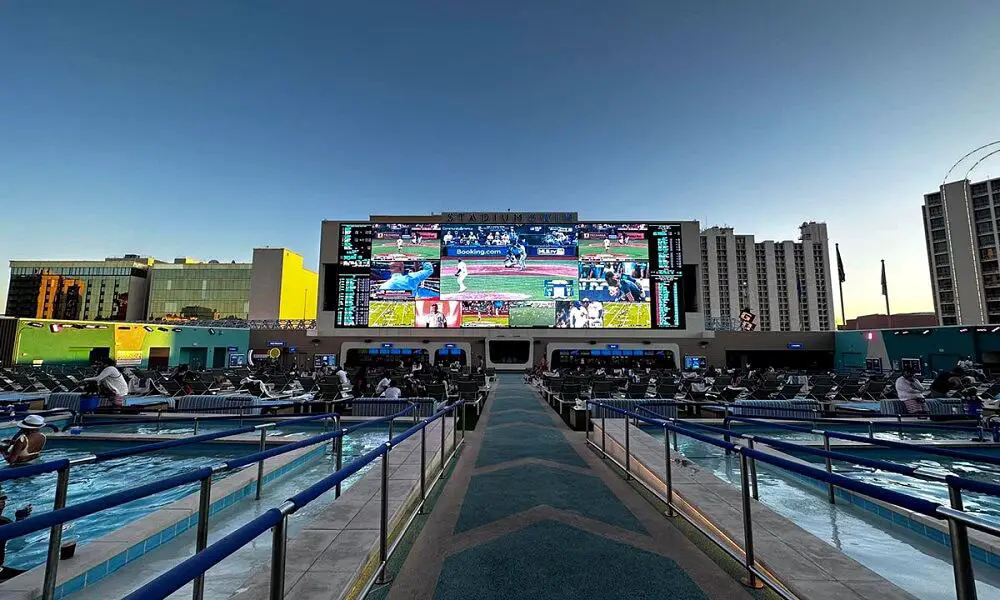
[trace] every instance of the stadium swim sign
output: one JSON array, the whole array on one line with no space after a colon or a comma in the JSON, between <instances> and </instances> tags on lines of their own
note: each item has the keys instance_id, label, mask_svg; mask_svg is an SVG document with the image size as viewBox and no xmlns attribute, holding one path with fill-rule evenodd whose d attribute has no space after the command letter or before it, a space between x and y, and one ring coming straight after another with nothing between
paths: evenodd
<instances>
[{"instance_id":1,"label":"stadium swim sign","mask_svg":"<svg viewBox=\"0 0 1000 600\"><path fill-rule=\"evenodd\" d=\"M466 213L450 212L441 213L441 222L451 224L517 224L550 223L554 224L573 223L578 222L578 216L576 212L470 212Z\"/></svg>"}]
</instances>

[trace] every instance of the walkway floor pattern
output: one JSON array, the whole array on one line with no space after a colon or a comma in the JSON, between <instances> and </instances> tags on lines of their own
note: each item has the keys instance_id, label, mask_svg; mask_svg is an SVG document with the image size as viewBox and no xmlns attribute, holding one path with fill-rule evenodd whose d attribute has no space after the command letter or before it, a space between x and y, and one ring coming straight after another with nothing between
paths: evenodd
<instances>
[{"instance_id":1,"label":"walkway floor pattern","mask_svg":"<svg viewBox=\"0 0 1000 600\"><path fill-rule=\"evenodd\" d=\"M475 431L470 433L453 475L389 590L389 600L418 598L500 600L605 598L699 600L710 598L752 598L743 588L696 548L651 505L585 447L584 434L569 431L559 418L519 376L501 376L494 398L488 405Z\"/></svg>"}]
</instances>

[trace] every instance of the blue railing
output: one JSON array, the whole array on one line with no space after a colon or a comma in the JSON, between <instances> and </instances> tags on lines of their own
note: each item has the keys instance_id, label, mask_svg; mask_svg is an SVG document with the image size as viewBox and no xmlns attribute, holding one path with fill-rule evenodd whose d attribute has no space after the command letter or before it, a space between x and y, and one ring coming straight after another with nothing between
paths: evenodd
<instances>
[{"instance_id":1,"label":"blue railing","mask_svg":"<svg viewBox=\"0 0 1000 600\"><path fill-rule=\"evenodd\" d=\"M826 437L887 448L896 449L964 460L971 460L993 465L1000 465L1000 457L978 453L934 446L922 445L898 441L881 439L834 431L805 428L762 421L750 418L736 417L728 417L726 421L734 421L771 427L819 435Z\"/></svg>"},{"instance_id":2,"label":"blue railing","mask_svg":"<svg viewBox=\"0 0 1000 600\"><path fill-rule=\"evenodd\" d=\"M839 487L939 520L947 520L951 536L951 547L956 589L960 600L975 599L975 583L967 528L972 528L1000 537L1000 527L978 516L964 513L961 490L1000 496L1000 486L950 475L935 477L948 485L950 507L833 473L830 461L839 460L905 474L928 475L919 470L892 463L870 459L858 463L858 457L829 450L828 439L824 431L826 450L810 449L809 453L827 458L826 470L770 454L753 447L754 442L761 441L770 446L801 451L801 447L779 440L737 433L725 428L653 418L628 410L592 401L587 403L624 416L624 465L608 455L606 419L601 417L601 437L599 445L591 439L589 424L587 428L587 444L600 450L601 455L617 463L625 472L627 480L632 478L630 440L631 421L664 428L664 495L640 478L635 479L651 492L661 497L668 507L668 515L679 514L717 543L723 550L744 563L750 585L760 580L766 581L776 588L780 587L767 572L759 568L754 557L751 500L757 499L756 462L762 462L828 485L830 502L834 502L834 488ZM695 519L676 509L672 479L670 432L674 434L674 445L679 434L739 455L744 538L741 557ZM731 443L730 438L747 439L747 446ZM724 436L722 440L694 430L696 429ZM870 443L868 438L851 435L859 441ZM913 445L891 442L912 450Z\"/></svg>"},{"instance_id":3,"label":"blue railing","mask_svg":"<svg viewBox=\"0 0 1000 600\"><path fill-rule=\"evenodd\" d=\"M112 450L72 460L72 466L78 466L99 463L104 461L203 442L266 429L276 424L270 423L266 425L248 426L172 440L147 444ZM40 463L16 467L12 467L0 470L0 483L11 480L43 474L56 472L71 465L67 458ZM336 413L328 413L285 420L281 424L328 419L338 420L340 416Z\"/></svg>"},{"instance_id":4,"label":"blue railing","mask_svg":"<svg viewBox=\"0 0 1000 600\"><path fill-rule=\"evenodd\" d=\"M441 420L441 473L450 459L445 459L445 428L443 420L450 412L457 419L458 409L466 406L463 400L442 409L392 438L385 444L356 459L349 464L288 499L278 507L267 511L126 596L124 600L162 600L191 581L197 581L206 571L271 529L273 537L270 583L270 599L281 599L284 594L284 569L287 539L286 534L287 517L336 487L363 468L381 459L380 525L379 542L379 565L374 576L375 581L384 581L387 562L392 550L388 538L388 460L391 449L417 433L421 433L421 453L420 502L421 508L426 496L425 431L429 424ZM459 442L456 436L451 457L455 455ZM452 431L457 436L457 428Z\"/></svg>"},{"instance_id":5,"label":"blue railing","mask_svg":"<svg viewBox=\"0 0 1000 600\"><path fill-rule=\"evenodd\" d=\"M266 431L259 425L250 429L261 429L261 451L210 468L206 467L177 475L136 488L110 494L71 506L65 506L71 466L96 463L97 455L71 460L64 459L0 472L0 476L12 471L12 478L58 471L57 489L52 511L0 526L0 542L49 528L50 532L43 587L43 600L54 600L62 532L62 526L70 521L179 486L200 481L199 519L196 546L199 552L207 546L208 518L213 474L258 463L256 495L259 500L263 481L263 466L266 459L333 439L339 440L335 445L338 468L342 461L342 439L344 435L358 429L386 422L390 423L390 433L395 419L405 416L417 408L411 403L403 409L386 417L369 420L351 427L315 436L269 450L264 449ZM189 439L160 442L103 454L105 460L151 451L183 444L179 442L196 443ZM334 413L296 418L289 421L302 421L330 418ZM198 437L233 435L229 431ZM407 404L403 401L391 401L395 404Z\"/></svg>"}]
</instances>

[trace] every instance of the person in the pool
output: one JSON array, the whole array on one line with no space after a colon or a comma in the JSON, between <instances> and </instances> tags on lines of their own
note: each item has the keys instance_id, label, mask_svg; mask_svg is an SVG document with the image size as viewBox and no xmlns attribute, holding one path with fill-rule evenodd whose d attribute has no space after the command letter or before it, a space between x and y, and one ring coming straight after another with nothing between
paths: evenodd
<instances>
[{"instance_id":1,"label":"person in the pool","mask_svg":"<svg viewBox=\"0 0 1000 600\"><path fill-rule=\"evenodd\" d=\"M25 572L24 570L4 566L7 546L7 541L0 541L0 578L0 582L10 579ZM7 495L0 490L0 526L9 524L13 522L12 520L3 515L7 501ZM31 504L27 504L15 511L15 520L20 521L26 519L31 515L33 508ZM19 550L26 544L24 537L9 540L14 551Z\"/></svg>"},{"instance_id":2,"label":"person in the pool","mask_svg":"<svg viewBox=\"0 0 1000 600\"><path fill-rule=\"evenodd\" d=\"M38 458L45 446L47 438L40 430L45 423L44 417L37 415L28 415L25 419L17 423L18 431L6 444L0 452L10 466L15 466L25 464Z\"/></svg>"}]
</instances>

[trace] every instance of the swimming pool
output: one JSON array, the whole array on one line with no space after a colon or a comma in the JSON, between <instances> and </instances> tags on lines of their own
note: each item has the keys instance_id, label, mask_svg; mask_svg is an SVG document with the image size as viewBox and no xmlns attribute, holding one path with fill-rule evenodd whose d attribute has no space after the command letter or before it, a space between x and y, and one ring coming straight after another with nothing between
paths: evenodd
<instances>
[{"instance_id":1,"label":"swimming pool","mask_svg":"<svg viewBox=\"0 0 1000 600\"><path fill-rule=\"evenodd\" d=\"M947 548L934 543L904 527L878 520L869 513L845 502L832 505L827 501L824 489L807 484L789 473L758 461L757 468L760 501L770 508L918 598L929 600L954 600L953 566ZM723 449L680 435L678 439L679 452L697 465L734 486L740 486L739 456L725 454ZM983 600L1000 600L1000 571L976 563L975 570L979 598ZM930 486L935 484L879 472L869 474L870 482L896 489L895 477ZM942 497L931 488L908 487L899 491L915 495L919 492L940 501ZM966 509L996 510L997 504L985 509L981 504L987 501L969 493ZM977 464L970 467L979 469L979 478L998 476L996 468ZM838 473L857 478L863 471L841 463ZM966 464L947 465L962 470L963 476L973 476ZM938 468L945 469L948 459L941 457L930 457L933 463L941 459ZM646 432L662 440L662 430L651 429ZM906 458L885 456L885 460L902 461ZM925 454L914 460L927 460ZM813 460L817 457L802 457Z\"/></svg>"},{"instance_id":2,"label":"swimming pool","mask_svg":"<svg viewBox=\"0 0 1000 600\"><path fill-rule=\"evenodd\" d=\"M78 467L72 470L68 489L67 506L126 489L142 485L200 467L216 465L229 459L255 452L258 448L241 444L225 444L214 443L191 445L148 454L134 456ZM97 539L197 490L197 483L178 487L76 520L64 527L63 540L74 538L80 544ZM9 497L5 516L12 518L15 510L27 503L33 504L35 515L52 510L56 486L56 474L48 474L5 482L2 487ZM7 542L6 566L25 569L44 562L49 531L41 531ZM115 448L122 445L63 438L52 440L45 453L46 460L65 458L72 459ZM349 434L344 441L344 464L385 442L388 434L387 428L374 426ZM233 472L224 472L214 476L217 481Z\"/></svg>"}]
</instances>

